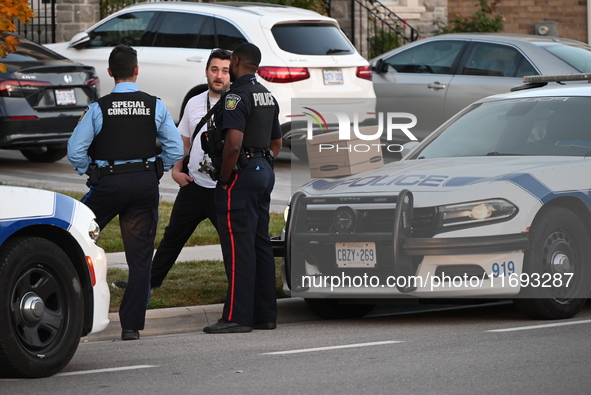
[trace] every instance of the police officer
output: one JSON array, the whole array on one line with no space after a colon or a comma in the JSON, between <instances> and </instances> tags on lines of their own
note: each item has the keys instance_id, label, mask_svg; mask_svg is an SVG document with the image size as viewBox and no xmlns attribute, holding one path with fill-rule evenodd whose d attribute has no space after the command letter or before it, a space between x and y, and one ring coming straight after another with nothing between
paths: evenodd
<instances>
[{"instance_id":1,"label":"police officer","mask_svg":"<svg viewBox=\"0 0 591 395\"><path fill-rule=\"evenodd\" d=\"M164 104L157 98L140 91L135 83L138 75L137 54L133 48L119 44L110 53L108 73L116 82L112 92L91 104L77 125L68 143L68 158L79 174L89 174L89 191L81 201L95 212L97 222L102 229L118 214L129 272L128 282L119 311L123 340L139 340L139 330L144 330L146 306L149 295L150 272L158 215L159 192L158 183L163 171L169 169L183 157L183 145L180 134ZM162 153L156 156L156 138L161 142Z\"/></svg>"},{"instance_id":2,"label":"police officer","mask_svg":"<svg viewBox=\"0 0 591 395\"><path fill-rule=\"evenodd\" d=\"M226 272L229 284L222 317L218 322L207 326L203 330L207 333L226 333L249 332L253 329L275 329L277 313L274 258L268 230L270 199L275 180L272 164L272 158L280 152L282 136L278 119L279 107L269 91L256 81L255 74L261 59L260 50L254 44L246 43L235 48L230 61L230 78L233 83L224 100L219 126L226 133L219 178L215 191L215 201L218 218L218 227Z\"/></svg>"}]
</instances>

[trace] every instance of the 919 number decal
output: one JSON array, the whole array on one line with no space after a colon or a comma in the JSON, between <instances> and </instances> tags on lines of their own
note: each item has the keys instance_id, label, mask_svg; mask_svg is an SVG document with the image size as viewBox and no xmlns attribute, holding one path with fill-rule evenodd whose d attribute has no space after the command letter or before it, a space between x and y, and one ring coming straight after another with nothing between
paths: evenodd
<instances>
[{"instance_id":1,"label":"919 number decal","mask_svg":"<svg viewBox=\"0 0 591 395\"><path fill-rule=\"evenodd\" d=\"M492 266L492 274L494 278L503 277L508 276L514 273L515 273L515 264L512 260L508 262L504 262L501 264L495 262Z\"/></svg>"}]
</instances>

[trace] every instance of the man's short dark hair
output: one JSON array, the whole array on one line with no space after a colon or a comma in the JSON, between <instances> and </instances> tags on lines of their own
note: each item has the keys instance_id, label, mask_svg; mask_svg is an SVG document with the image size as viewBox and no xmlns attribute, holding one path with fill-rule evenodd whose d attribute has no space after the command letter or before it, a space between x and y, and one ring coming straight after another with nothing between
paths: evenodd
<instances>
[{"instance_id":1,"label":"man's short dark hair","mask_svg":"<svg viewBox=\"0 0 591 395\"><path fill-rule=\"evenodd\" d=\"M108 64L109 62L109 68L114 78L119 80L131 78L134 75L134 71L138 64L137 59L137 51L128 45L117 45L112 51L109 57Z\"/></svg>"},{"instance_id":2,"label":"man's short dark hair","mask_svg":"<svg viewBox=\"0 0 591 395\"><path fill-rule=\"evenodd\" d=\"M207 61L206 65L206 69L208 69L210 65L212 59L229 60L230 60L232 53L233 52L228 50L216 48L214 49L213 49Z\"/></svg>"},{"instance_id":3,"label":"man's short dark hair","mask_svg":"<svg viewBox=\"0 0 591 395\"><path fill-rule=\"evenodd\" d=\"M251 66L258 67L260 63L261 59L261 53L258 47L251 43L243 43L234 49L233 55L239 58L246 63L250 64Z\"/></svg>"}]
</instances>

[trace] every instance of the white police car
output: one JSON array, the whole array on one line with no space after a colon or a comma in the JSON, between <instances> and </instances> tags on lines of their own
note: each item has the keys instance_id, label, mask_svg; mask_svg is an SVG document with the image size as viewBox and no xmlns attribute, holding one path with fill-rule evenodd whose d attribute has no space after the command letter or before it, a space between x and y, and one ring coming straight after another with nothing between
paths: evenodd
<instances>
[{"instance_id":1,"label":"white police car","mask_svg":"<svg viewBox=\"0 0 591 395\"><path fill-rule=\"evenodd\" d=\"M362 316L373 308L376 299L393 297L432 298L511 298L526 315L536 318L555 319L573 317L582 307L590 292L591 263L591 85L570 84L565 86L525 89L477 101L441 126L401 160L370 171L342 178L311 180L292 196L284 236L284 289L292 295L304 297L314 311L325 317ZM591 79L591 75L530 78L531 86L541 86L551 80Z\"/></svg>"},{"instance_id":2,"label":"white police car","mask_svg":"<svg viewBox=\"0 0 591 395\"><path fill-rule=\"evenodd\" d=\"M48 191L16 187L0 186L0 377L43 377L55 374L68 364L77 349L81 336L103 330L109 324L108 315L110 295L106 280L107 264L104 251L95 244L100 232L91 210L81 203L64 195Z\"/></svg>"}]
</instances>

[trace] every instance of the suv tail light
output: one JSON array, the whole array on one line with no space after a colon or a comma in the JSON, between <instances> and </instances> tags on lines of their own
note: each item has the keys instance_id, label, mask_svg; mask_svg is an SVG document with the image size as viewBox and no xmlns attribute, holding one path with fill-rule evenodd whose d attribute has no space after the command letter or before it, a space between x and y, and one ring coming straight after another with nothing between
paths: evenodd
<instances>
[{"instance_id":1,"label":"suv tail light","mask_svg":"<svg viewBox=\"0 0 591 395\"><path fill-rule=\"evenodd\" d=\"M372 81L372 71L370 66L360 66L358 67L357 68L356 75L358 78L365 79L371 81Z\"/></svg>"},{"instance_id":2,"label":"suv tail light","mask_svg":"<svg viewBox=\"0 0 591 395\"><path fill-rule=\"evenodd\" d=\"M0 96L9 97L26 97L30 95L35 93L43 87L49 86L53 85L48 82L28 80L22 80L0 79Z\"/></svg>"},{"instance_id":3,"label":"suv tail light","mask_svg":"<svg viewBox=\"0 0 591 395\"><path fill-rule=\"evenodd\" d=\"M257 73L265 80L270 82L279 83L288 83L300 81L310 78L310 75L308 69L303 67L259 67Z\"/></svg>"}]
</instances>

